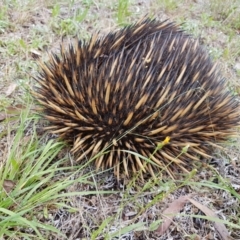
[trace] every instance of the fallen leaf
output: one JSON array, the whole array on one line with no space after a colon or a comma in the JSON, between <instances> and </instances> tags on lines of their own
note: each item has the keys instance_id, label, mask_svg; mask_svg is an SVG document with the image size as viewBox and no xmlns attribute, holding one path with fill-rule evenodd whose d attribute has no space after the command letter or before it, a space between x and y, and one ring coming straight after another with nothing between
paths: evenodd
<instances>
[{"instance_id":1,"label":"fallen leaf","mask_svg":"<svg viewBox=\"0 0 240 240\"><path fill-rule=\"evenodd\" d=\"M23 107L19 108L21 107L14 106L10 106L5 109L5 110L7 114L17 114L21 113L21 110L24 109Z\"/></svg>"},{"instance_id":2,"label":"fallen leaf","mask_svg":"<svg viewBox=\"0 0 240 240\"><path fill-rule=\"evenodd\" d=\"M6 180L6 178L3 182L3 187L7 193L11 192L15 186L16 185L14 181L10 180Z\"/></svg>"},{"instance_id":3,"label":"fallen leaf","mask_svg":"<svg viewBox=\"0 0 240 240\"><path fill-rule=\"evenodd\" d=\"M164 233L169 227L172 222L173 218L181 211L188 200L188 199L190 195L185 195L187 196L182 196L179 198L175 200L171 203L170 203L168 208L164 210L162 216L163 214L163 223L159 226L155 232L158 236L162 236Z\"/></svg>"},{"instance_id":4,"label":"fallen leaf","mask_svg":"<svg viewBox=\"0 0 240 240\"><path fill-rule=\"evenodd\" d=\"M23 105L19 104L15 106L10 106L6 108L5 107L5 111L0 112L0 122L5 120L7 118L19 115L22 112L20 111L26 108Z\"/></svg>"},{"instance_id":5,"label":"fallen leaf","mask_svg":"<svg viewBox=\"0 0 240 240\"><path fill-rule=\"evenodd\" d=\"M205 214L205 215L210 217L219 219L218 217L212 210L198 202L190 198L188 198L189 201ZM214 226L217 231L223 240L227 240L231 239L231 238L224 224L219 222L214 222Z\"/></svg>"},{"instance_id":6,"label":"fallen leaf","mask_svg":"<svg viewBox=\"0 0 240 240\"><path fill-rule=\"evenodd\" d=\"M25 106L21 104L17 104L16 103L15 108L22 109L26 109L26 106Z\"/></svg>"},{"instance_id":7,"label":"fallen leaf","mask_svg":"<svg viewBox=\"0 0 240 240\"><path fill-rule=\"evenodd\" d=\"M8 88L6 92L6 96L10 96L14 91L16 89L17 85L16 83L12 83Z\"/></svg>"},{"instance_id":8,"label":"fallen leaf","mask_svg":"<svg viewBox=\"0 0 240 240\"><path fill-rule=\"evenodd\" d=\"M7 118L7 114L5 113L0 113L0 122L5 120Z\"/></svg>"}]
</instances>

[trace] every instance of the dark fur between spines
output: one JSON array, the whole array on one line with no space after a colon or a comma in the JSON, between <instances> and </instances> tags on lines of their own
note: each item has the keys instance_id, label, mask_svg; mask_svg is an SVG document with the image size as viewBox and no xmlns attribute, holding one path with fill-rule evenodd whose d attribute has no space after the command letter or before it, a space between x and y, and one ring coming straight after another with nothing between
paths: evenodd
<instances>
[{"instance_id":1,"label":"dark fur between spines","mask_svg":"<svg viewBox=\"0 0 240 240\"><path fill-rule=\"evenodd\" d=\"M197 160L199 156L207 157L211 156L211 147L235 134L234 128L239 126L239 102L227 89L226 81L222 78L217 65L213 63L204 47L200 46L199 42L181 30L173 23L145 19L130 26L102 37L95 35L87 42L80 41L66 49L62 47L60 57L52 53L48 63L40 63L41 73L37 79L39 85L34 94L42 106L46 118L50 121L49 129L73 145L72 151L77 161L88 159L102 151L108 151L96 159L97 168L108 168L113 167L117 177L122 169L127 175L140 169L153 175L158 168L166 168L171 177L177 169L184 169L190 163L189 159ZM155 149L166 137L170 137L170 142L152 156ZM136 152L156 163L152 164L137 156L124 150ZM182 148L189 146L188 153L181 154Z\"/></svg>"}]
</instances>

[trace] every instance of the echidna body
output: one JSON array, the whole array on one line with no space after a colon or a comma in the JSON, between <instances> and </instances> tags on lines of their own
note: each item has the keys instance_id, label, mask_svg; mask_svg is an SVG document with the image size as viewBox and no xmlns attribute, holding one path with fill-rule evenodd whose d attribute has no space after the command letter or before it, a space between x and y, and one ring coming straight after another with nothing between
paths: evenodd
<instances>
[{"instance_id":1,"label":"echidna body","mask_svg":"<svg viewBox=\"0 0 240 240\"><path fill-rule=\"evenodd\" d=\"M38 100L43 107L45 115L52 125L47 128L72 144L72 151L77 161L84 160L99 154L95 160L97 168L107 168L114 167L117 176L122 168L128 176L130 168L134 173L140 169L153 175L158 167L163 168L167 167L168 171L171 176L177 165L184 170L184 165L189 163L188 159L197 160L199 156L210 157L211 146L224 140L235 133L233 128L240 125L239 102L227 89L226 81L220 75L217 65L213 64L206 50L195 40L180 30L175 24L146 19L104 37L93 36L88 43L78 41L76 45L70 45L68 50L62 47L60 58L56 54L51 55L48 63L41 63L42 72L37 79L39 84L35 94ZM188 151L181 155L182 149L188 146ZM170 142L160 147L169 138Z\"/></svg>"}]
</instances>

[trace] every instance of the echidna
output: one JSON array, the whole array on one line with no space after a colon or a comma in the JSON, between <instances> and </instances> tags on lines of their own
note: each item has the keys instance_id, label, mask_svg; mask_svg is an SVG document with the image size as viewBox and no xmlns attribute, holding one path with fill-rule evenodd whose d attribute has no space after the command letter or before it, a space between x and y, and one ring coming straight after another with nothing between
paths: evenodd
<instances>
[{"instance_id":1,"label":"echidna","mask_svg":"<svg viewBox=\"0 0 240 240\"><path fill-rule=\"evenodd\" d=\"M210 157L212 147L234 134L234 128L240 125L239 102L227 89L227 83L221 76L217 65L213 63L206 50L197 41L181 30L175 23L161 22L156 20L144 19L132 25L102 37L98 35L92 36L89 42L77 41L76 45L70 44L68 50L61 46L61 57L51 53L49 62L40 64L41 72L37 78L39 85L34 94L44 110L45 117L52 124L46 128L73 145L71 151L77 161L96 156L96 167L105 169L113 167L115 174L119 177L120 168L129 176L129 169L135 172L139 170L153 174L159 168L165 168L172 176L177 166L183 169L192 160L198 160L199 156ZM183 148L188 146L188 152L181 154Z\"/></svg>"}]
</instances>

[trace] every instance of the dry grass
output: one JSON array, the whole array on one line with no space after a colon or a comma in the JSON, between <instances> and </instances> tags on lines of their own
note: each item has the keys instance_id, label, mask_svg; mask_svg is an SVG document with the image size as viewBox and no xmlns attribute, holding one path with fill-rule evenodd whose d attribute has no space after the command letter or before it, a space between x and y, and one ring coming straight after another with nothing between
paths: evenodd
<instances>
[{"instance_id":1,"label":"dry grass","mask_svg":"<svg viewBox=\"0 0 240 240\"><path fill-rule=\"evenodd\" d=\"M235 0L194 1L188 0L175 1L171 0L115 1L95 1L91 0L77 1L31 0L3 0L0 4L0 104L0 162L2 167L9 158L12 149L22 111L28 109L32 115L36 110L27 90L36 84L31 77L37 74L36 58L47 59L46 51L57 51L63 36L67 39L78 37L88 39L92 33L99 31L104 34L123 25L130 23L146 15L154 16L162 20L167 18L183 24L183 28L201 39L208 48L211 55L221 66L223 75L229 80L229 85L235 94L239 94L240 84L239 80L240 74L240 37L239 1ZM165 234L160 237L156 236L156 228L161 222L163 210L167 208L168 204L180 196L192 193L194 199L216 212L219 218L225 220L225 224L232 239L240 239L240 229L230 224L240 225L240 155L239 140L234 140L226 144L223 152L216 151L215 156L210 166L206 166L190 176L181 176L175 181L164 177L144 183L126 180L118 183L110 170L103 173L96 174L89 164L81 172L72 169L72 178L75 182L62 191L69 193L68 197L60 197L56 200L59 204L55 206L44 204L37 207L38 214L32 217L43 223L55 226L64 236L40 229L44 239L217 239L221 239L212 222L199 217L204 214L191 204L186 204L181 213L186 216L176 216ZM70 169L57 174L60 185L69 174ZM35 126L37 136L43 135L42 122L38 122ZM27 137L32 134L31 123L24 131L23 136ZM13 235L8 238L3 234L0 239L20 239ZM20 141L13 147L21 150L22 146ZM26 233L32 232L31 228L20 229ZM86 173L90 175L83 181L79 181ZM29 239L40 239L33 233ZM56 160L67 153L65 149ZM3 175L0 175L0 183L4 182ZM47 144L47 137L41 144ZM68 162L71 166L71 160L68 155ZM31 221L30 216L22 215ZM110 191L103 195L103 191ZM17 83L17 87L12 86Z\"/></svg>"}]
</instances>

